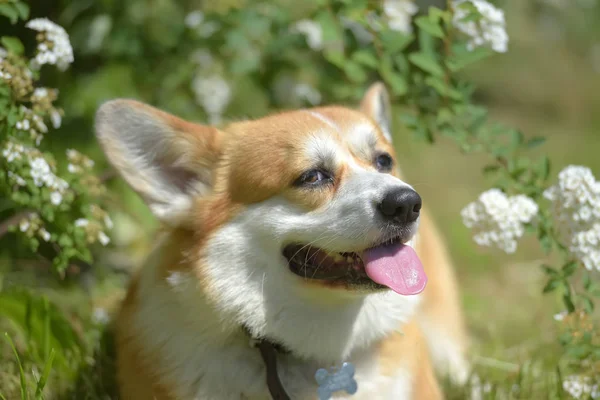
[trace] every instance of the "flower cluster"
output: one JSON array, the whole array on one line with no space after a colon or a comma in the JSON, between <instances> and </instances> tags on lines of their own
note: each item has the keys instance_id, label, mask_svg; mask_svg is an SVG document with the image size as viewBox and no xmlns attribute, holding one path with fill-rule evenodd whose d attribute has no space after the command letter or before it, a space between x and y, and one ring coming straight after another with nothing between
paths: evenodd
<instances>
[{"instance_id":1,"label":"flower cluster","mask_svg":"<svg viewBox=\"0 0 600 400\"><path fill-rule=\"evenodd\" d=\"M69 187L68 183L56 175L53 168L38 150L24 146L20 144L9 141L3 150L2 155L8 163L12 163L16 161L24 162L25 166L24 170L27 171L35 186L40 187L45 187L51 190L50 200L53 205L57 206L62 203L64 193ZM26 186L26 181L24 177L10 170L8 176L13 182L19 186Z\"/></svg>"},{"instance_id":2,"label":"flower cluster","mask_svg":"<svg viewBox=\"0 0 600 400\"><path fill-rule=\"evenodd\" d=\"M18 227L19 231L31 238L35 236L40 237L43 241L48 242L51 240L51 234L46 230L40 217L37 213L30 213L24 218L20 220Z\"/></svg>"},{"instance_id":3,"label":"flower cluster","mask_svg":"<svg viewBox=\"0 0 600 400\"><path fill-rule=\"evenodd\" d=\"M28 133L30 138L38 145L40 144L44 134L48 132L48 128L43 119L39 114L28 108L24 106L20 106L21 116L21 120L17 122L15 126L17 130Z\"/></svg>"},{"instance_id":4,"label":"flower cluster","mask_svg":"<svg viewBox=\"0 0 600 400\"><path fill-rule=\"evenodd\" d=\"M454 3L455 11L453 19L454 26L460 31L469 37L468 48L472 50L477 47L481 46L488 45L496 52L503 53L507 51L509 38L507 33L504 12L485 0L456 0ZM475 14L479 16L475 22L472 18L473 12L472 6L475 8Z\"/></svg>"},{"instance_id":5,"label":"flower cluster","mask_svg":"<svg viewBox=\"0 0 600 400\"><path fill-rule=\"evenodd\" d=\"M73 174L79 174L84 171L89 170L94 166L94 162L86 156L76 150L72 149L67 149L66 153L69 163L67 167L68 171Z\"/></svg>"},{"instance_id":6,"label":"flower cluster","mask_svg":"<svg viewBox=\"0 0 600 400\"><path fill-rule=\"evenodd\" d=\"M105 247L110 241L110 239L103 230L103 228L100 223L86 219L81 218L76 220L74 224L76 228L83 229L86 235L86 239L89 244L95 243L96 241L100 242Z\"/></svg>"},{"instance_id":7,"label":"flower cluster","mask_svg":"<svg viewBox=\"0 0 600 400\"><path fill-rule=\"evenodd\" d=\"M383 5L383 11L387 19L388 27L392 30L399 31L405 33L412 33L412 17L418 12L419 8L412 0L384 0Z\"/></svg>"},{"instance_id":8,"label":"flower cluster","mask_svg":"<svg viewBox=\"0 0 600 400\"><path fill-rule=\"evenodd\" d=\"M55 65L61 70L65 71L74 60L73 51L67 32L60 26L45 18L39 18L28 21L26 27L39 32L38 39L37 53L32 62L32 67L37 69L46 64Z\"/></svg>"},{"instance_id":9,"label":"flower cluster","mask_svg":"<svg viewBox=\"0 0 600 400\"><path fill-rule=\"evenodd\" d=\"M202 106L209 118L209 123L213 124L217 124L221 122L222 115L231 100L232 94L231 86L220 75L214 74L209 76L199 75L192 81L192 90L195 94L196 102Z\"/></svg>"},{"instance_id":10,"label":"flower cluster","mask_svg":"<svg viewBox=\"0 0 600 400\"><path fill-rule=\"evenodd\" d=\"M111 230L113 227L113 223L108 213L101 208L95 205L90 205L90 214L91 218L80 218L76 220L74 224L76 228L82 229L85 233L87 242L90 243L100 242L105 247L110 241L110 239L104 230Z\"/></svg>"},{"instance_id":11,"label":"flower cluster","mask_svg":"<svg viewBox=\"0 0 600 400\"><path fill-rule=\"evenodd\" d=\"M590 377L586 376L571 375L565 378L562 384L563 390L571 396L576 399L600 399L600 387L598 383L594 384Z\"/></svg>"},{"instance_id":12,"label":"flower cluster","mask_svg":"<svg viewBox=\"0 0 600 400\"><path fill-rule=\"evenodd\" d=\"M585 266L589 270L595 269L600 270L600 182L596 181L594 176L589 168L581 166L568 166L559 173L557 184L547 189L544 193L544 197L552 202L551 209L555 226L564 242L568 245L570 250Z\"/></svg>"},{"instance_id":13,"label":"flower cluster","mask_svg":"<svg viewBox=\"0 0 600 400\"><path fill-rule=\"evenodd\" d=\"M292 26L291 31L299 33L305 36L308 45L312 50L318 51L323 49L323 34L322 29L320 24L311 20L305 19L297 22Z\"/></svg>"},{"instance_id":14,"label":"flower cluster","mask_svg":"<svg viewBox=\"0 0 600 400\"><path fill-rule=\"evenodd\" d=\"M482 246L495 246L508 253L515 253L517 246L517 239L524 235L524 225L531 222L538 212L538 206L533 200L523 195L509 197L499 189L492 189L481 194L478 200L466 206L461 213L465 225L473 230L475 242Z\"/></svg>"}]
</instances>

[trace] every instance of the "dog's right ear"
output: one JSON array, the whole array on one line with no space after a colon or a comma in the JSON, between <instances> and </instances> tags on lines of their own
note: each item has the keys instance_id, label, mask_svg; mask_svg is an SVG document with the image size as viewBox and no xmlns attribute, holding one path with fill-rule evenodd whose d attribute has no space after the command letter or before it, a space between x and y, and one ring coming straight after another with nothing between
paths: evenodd
<instances>
[{"instance_id":1,"label":"dog's right ear","mask_svg":"<svg viewBox=\"0 0 600 400\"><path fill-rule=\"evenodd\" d=\"M190 123L150 106L131 100L114 100L103 104L97 112L95 125L96 135L107 157L133 189L140 194L155 215L163 222L173 226L185 225L189 219L193 198L210 191L212 184L212 171L220 156L221 133L217 128Z\"/></svg>"}]
</instances>

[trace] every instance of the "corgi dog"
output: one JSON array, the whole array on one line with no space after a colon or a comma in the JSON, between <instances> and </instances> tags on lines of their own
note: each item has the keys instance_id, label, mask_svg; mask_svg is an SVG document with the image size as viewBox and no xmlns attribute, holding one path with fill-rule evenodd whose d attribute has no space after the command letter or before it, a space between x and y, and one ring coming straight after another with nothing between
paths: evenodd
<instances>
[{"instance_id":1,"label":"corgi dog","mask_svg":"<svg viewBox=\"0 0 600 400\"><path fill-rule=\"evenodd\" d=\"M422 400L444 398L435 373L447 374L457 382L464 382L469 374L466 337L452 264L442 239L415 189L402 178L393 142L389 96L383 83L371 85L358 108L332 106L286 111L255 120L239 121L220 127L191 123L137 101L121 99L103 103L96 114L96 135L109 161L145 202L164 226L144 267L134 276L115 322L118 380L121 399L261 400L274 398L317 399L319 388L314 376L317 370L338 367L347 362L354 366L357 390L353 395L337 390L332 398Z\"/></svg>"}]
</instances>

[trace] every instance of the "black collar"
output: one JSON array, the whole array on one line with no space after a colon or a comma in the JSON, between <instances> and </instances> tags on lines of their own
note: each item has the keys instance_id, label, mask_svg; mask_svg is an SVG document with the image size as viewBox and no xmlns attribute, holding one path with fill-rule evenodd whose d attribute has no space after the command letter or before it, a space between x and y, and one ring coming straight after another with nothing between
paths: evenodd
<instances>
[{"instance_id":1,"label":"black collar","mask_svg":"<svg viewBox=\"0 0 600 400\"><path fill-rule=\"evenodd\" d=\"M266 367L266 382L270 393L273 400L291 400L280 380L277 370L277 353L284 354L288 354L291 352L281 344L276 342L271 341L265 338L256 338L251 335L249 330L245 325L242 328L244 332L255 344L255 345L259 350Z\"/></svg>"}]
</instances>

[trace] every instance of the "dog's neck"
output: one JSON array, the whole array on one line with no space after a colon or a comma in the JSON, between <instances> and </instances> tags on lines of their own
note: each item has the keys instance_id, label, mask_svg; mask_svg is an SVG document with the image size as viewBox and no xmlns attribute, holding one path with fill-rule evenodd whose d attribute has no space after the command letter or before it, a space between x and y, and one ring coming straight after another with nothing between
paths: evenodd
<instances>
[{"instance_id":1,"label":"dog's neck","mask_svg":"<svg viewBox=\"0 0 600 400\"><path fill-rule=\"evenodd\" d=\"M242 289L256 283L245 281L239 263L234 269L226 261L239 261L235 246L230 246L227 254L232 260L225 259L220 266L202 265L204 275L212 272L211 278L216 281L222 278L216 274L226 274L228 281L239 285L237 299L222 296L218 288L206 288L198 279L194 265L185 265L181 258L183 243L168 236L150 257L139 281L137 297L140 306L132 322L145 347L164 354L160 373L178 381L185 380L181 387L195 387L197 380L221 382L239 379L234 369L238 367L251 371L264 370L265 364L258 349L251 348L248 337L241 327L245 325L254 338L265 338L281 349L288 349L291 354L278 354L278 360L287 365L303 366L309 371L341 364L349 358L355 349L368 349L411 317L417 304L417 299L403 299L390 293L370 295L359 301L321 305L305 298L296 298L294 293L287 293L276 285L262 288L251 296ZM257 393L265 388L263 379L235 383ZM174 257L164 256L159 253L168 249L173 252ZM277 281L278 276L271 275L267 283ZM206 360L213 360L209 366Z\"/></svg>"}]
</instances>

